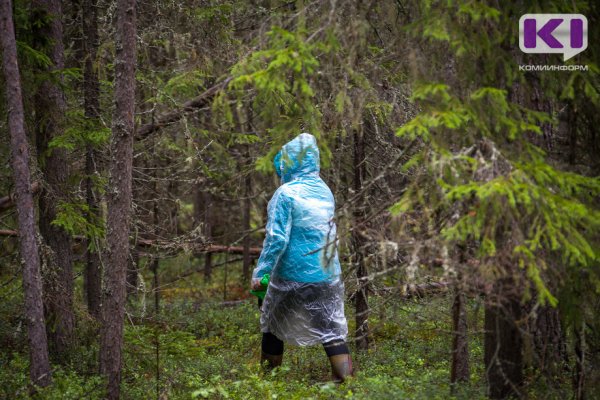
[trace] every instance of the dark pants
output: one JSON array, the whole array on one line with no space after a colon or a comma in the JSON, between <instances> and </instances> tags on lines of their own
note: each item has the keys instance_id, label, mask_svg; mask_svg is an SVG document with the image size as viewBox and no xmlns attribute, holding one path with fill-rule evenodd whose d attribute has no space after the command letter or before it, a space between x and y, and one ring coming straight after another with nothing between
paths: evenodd
<instances>
[{"instance_id":1,"label":"dark pants","mask_svg":"<svg viewBox=\"0 0 600 400\"><path fill-rule=\"evenodd\" d=\"M267 354L272 355L282 355L284 350L284 342L277 338L276 336L269 332L264 332L262 338L262 351ZM340 339L324 343L323 344L324 349L328 357L344 354L349 354L349 349L345 341Z\"/></svg>"}]
</instances>

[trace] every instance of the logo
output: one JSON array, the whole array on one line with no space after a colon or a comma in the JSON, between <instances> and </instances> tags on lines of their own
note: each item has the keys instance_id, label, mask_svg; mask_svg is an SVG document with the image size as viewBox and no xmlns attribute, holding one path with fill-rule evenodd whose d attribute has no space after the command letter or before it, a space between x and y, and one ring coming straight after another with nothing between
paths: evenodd
<instances>
[{"instance_id":1,"label":"logo","mask_svg":"<svg viewBox=\"0 0 600 400\"><path fill-rule=\"evenodd\" d=\"M562 53L564 62L582 52L588 47L588 22L586 17L580 14L524 14L519 21L519 47L525 53Z\"/></svg>"}]
</instances>

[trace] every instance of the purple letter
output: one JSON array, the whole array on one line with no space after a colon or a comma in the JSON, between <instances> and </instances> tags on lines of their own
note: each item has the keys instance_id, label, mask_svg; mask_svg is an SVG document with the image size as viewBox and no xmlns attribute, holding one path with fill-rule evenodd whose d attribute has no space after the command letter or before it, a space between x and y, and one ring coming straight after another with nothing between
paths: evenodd
<instances>
[{"instance_id":1,"label":"purple letter","mask_svg":"<svg viewBox=\"0 0 600 400\"><path fill-rule=\"evenodd\" d=\"M571 48L579 48L583 47L583 21L580 19L572 19L570 22L570 42Z\"/></svg>"},{"instance_id":2,"label":"purple letter","mask_svg":"<svg viewBox=\"0 0 600 400\"><path fill-rule=\"evenodd\" d=\"M524 19L524 44L525 48L536 48L536 19Z\"/></svg>"},{"instance_id":3,"label":"purple letter","mask_svg":"<svg viewBox=\"0 0 600 400\"><path fill-rule=\"evenodd\" d=\"M524 44L525 48L536 48L536 36L538 36L551 48L563 48L562 44L551 34L563 21L563 19L550 19L540 30L536 32L536 23L535 19L525 19L524 24Z\"/></svg>"}]
</instances>

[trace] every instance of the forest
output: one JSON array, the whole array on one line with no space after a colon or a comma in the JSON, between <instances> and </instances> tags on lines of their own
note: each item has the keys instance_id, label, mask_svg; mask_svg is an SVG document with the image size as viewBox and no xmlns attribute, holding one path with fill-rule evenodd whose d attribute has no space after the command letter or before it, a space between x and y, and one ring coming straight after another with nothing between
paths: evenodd
<instances>
[{"instance_id":1,"label":"forest","mask_svg":"<svg viewBox=\"0 0 600 400\"><path fill-rule=\"evenodd\" d=\"M477 0L0 0L0 160L0 399L600 399L600 3L592 0L499 1ZM337 325L336 341L316 340L322 347L285 339L269 323L304 332L301 318L288 308L276 314L276 296L283 294L318 313L309 324ZM300 277L294 289L283 289L285 267L300 275L316 258L336 267L335 280L336 311L304 297L306 287L335 288ZM306 139L313 142L296 157L293 145ZM343 359L345 372L336 369L335 358ZM310 173L289 173L310 164ZM264 349L281 341L279 353Z\"/></svg>"}]
</instances>

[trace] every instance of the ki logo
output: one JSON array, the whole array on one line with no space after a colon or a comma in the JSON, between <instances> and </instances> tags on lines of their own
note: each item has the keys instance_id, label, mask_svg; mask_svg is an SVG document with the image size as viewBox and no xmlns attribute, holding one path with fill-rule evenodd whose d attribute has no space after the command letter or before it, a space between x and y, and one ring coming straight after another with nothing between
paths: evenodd
<instances>
[{"instance_id":1,"label":"ki logo","mask_svg":"<svg viewBox=\"0 0 600 400\"><path fill-rule=\"evenodd\" d=\"M588 22L586 16L579 14L524 14L519 21L519 48L525 53L559 53L563 54L563 60L566 61L579 53L583 52L588 46Z\"/></svg>"}]
</instances>

